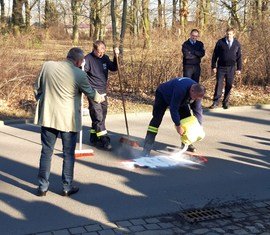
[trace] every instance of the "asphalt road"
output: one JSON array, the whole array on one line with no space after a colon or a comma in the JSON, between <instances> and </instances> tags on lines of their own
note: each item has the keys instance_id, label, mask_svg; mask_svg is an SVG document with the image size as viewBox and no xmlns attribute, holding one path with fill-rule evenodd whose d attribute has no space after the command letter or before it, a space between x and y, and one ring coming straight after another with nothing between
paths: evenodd
<instances>
[{"instance_id":1,"label":"asphalt road","mask_svg":"<svg viewBox=\"0 0 270 235\"><path fill-rule=\"evenodd\" d=\"M121 162L140 156L141 148L133 149L119 144L119 139L125 132L124 115L110 115L107 119L107 125L114 149L113 153L94 148L95 153L94 157L78 159L75 166L75 184L80 187L79 193L65 198L59 195L61 191L61 174L62 164L60 139L57 143L52 163L50 191L42 198L35 196L37 184L37 174L41 147L40 142L39 127L29 124L17 124L0 126L0 228L1 234L26 234L82 225L150 216L192 208L214 206L237 202L270 199L270 106L264 106L260 109L247 107L224 110L220 109L213 112L205 112L204 119L204 127L207 137L201 142L196 144L199 153L209 160L203 164L185 165L153 169L129 169ZM181 144L168 113L167 113L160 128L155 149L151 155L167 154L167 146L176 148ZM151 113L141 113L139 114L128 114L131 135L142 143L149 122L151 118ZM84 149L91 148L88 144L90 122L89 117L84 117Z\"/></svg>"}]
</instances>

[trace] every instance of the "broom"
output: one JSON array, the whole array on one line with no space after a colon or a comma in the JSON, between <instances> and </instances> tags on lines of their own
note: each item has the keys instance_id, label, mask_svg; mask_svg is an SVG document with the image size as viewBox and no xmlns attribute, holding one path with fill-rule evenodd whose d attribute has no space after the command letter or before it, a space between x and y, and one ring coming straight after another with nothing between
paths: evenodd
<instances>
[{"instance_id":1,"label":"broom","mask_svg":"<svg viewBox=\"0 0 270 235\"><path fill-rule=\"evenodd\" d=\"M82 147L82 143L83 131L81 128L79 135L79 149L77 150L75 150L75 158L84 157L89 157L94 155L94 151L91 149L84 149L83 151ZM84 99L84 95L82 92L81 99L81 123L83 119L83 107ZM83 71L84 69L84 67L85 61L83 61L82 68Z\"/></svg>"},{"instance_id":2,"label":"broom","mask_svg":"<svg viewBox=\"0 0 270 235\"><path fill-rule=\"evenodd\" d=\"M123 144L125 144L129 145L133 147L139 147L139 145L137 141L131 138L130 137L128 124L126 111L125 102L123 91L122 85L122 81L120 69L119 62L118 54L114 55L116 56L117 68L119 80L120 90L122 101L124 115L125 119L125 123L127 134L127 136L122 136L119 141L120 142Z\"/></svg>"}]
</instances>

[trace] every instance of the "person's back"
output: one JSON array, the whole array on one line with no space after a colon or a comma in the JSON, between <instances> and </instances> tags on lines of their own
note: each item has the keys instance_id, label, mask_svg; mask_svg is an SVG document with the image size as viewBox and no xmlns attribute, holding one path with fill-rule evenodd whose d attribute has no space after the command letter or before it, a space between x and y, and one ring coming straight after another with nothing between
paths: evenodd
<instances>
[{"instance_id":1,"label":"person's back","mask_svg":"<svg viewBox=\"0 0 270 235\"><path fill-rule=\"evenodd\" d=\"M74 131L76 132L80 130L80 101L81 97L78 84L82 83L83 80L87 81L87 77L85 73L80 68L76 67L69 61L49 61L44 63L42 70L42 77L40 85L46 89L46 92L42 93L42 97L40 97L40 103L42 103L42 113L47 115L40 115L36 123L42 126L53 128L63 131Z\"/></svg>"}]
</instances>

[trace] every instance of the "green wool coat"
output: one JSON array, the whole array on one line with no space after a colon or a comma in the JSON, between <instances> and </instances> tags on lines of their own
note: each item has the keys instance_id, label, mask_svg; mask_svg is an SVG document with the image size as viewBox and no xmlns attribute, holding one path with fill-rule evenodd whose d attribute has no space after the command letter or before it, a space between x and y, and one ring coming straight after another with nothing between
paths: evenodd
<instances>
[{"instance_id":1,"label":"green wool coat","mask_svg":"<svg viewBox=\"0 0 270 235\"><path fill-rule=\"evenodd\" d=\"M89 84L86 73L77 67L72 62L68 61L57 61L59 62L51 61L45 62L39 76L36 81L34 87L34 91L37 102L37 104L34 123L42 126L56 129L60 131L69 132L76 132L80 131L82 127L81 120L81 98L82 92L88 97L92 99L94 98L96 92Z\"/></svg>"}]
</instances>

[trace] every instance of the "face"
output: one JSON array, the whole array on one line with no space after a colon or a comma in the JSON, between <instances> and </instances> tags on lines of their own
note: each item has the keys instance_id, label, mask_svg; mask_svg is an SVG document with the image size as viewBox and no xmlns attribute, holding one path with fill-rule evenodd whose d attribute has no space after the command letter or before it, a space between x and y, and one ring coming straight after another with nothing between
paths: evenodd
<instances>
[{"instance_id":1,"label":"face","mask_svg":"<svg viewBox=\"0 0 270 235\"><path fill-rule=\"evenodd\" d=\"M76 63L76 66L79 67L82 65L84 59L80 59L82 60L78 60Z\"/></svg>"},{"instance_id":2,"label":"face","mask_svg":"<svg viewBox=\"0 0 270 235\"><path fill-rule=\"evenodd\" d=\"M199 100L203 99L204 95L205 94L199 94L195 93L193 88L191 88L190 91L190 98L193 100Z\"/></svg>"},{"instance_id":3,"label":"face","mask_svg":"<svg viewBox=\"0 0 270 235\"><path fill-rule=\"evenodd\" d=\"M94 53L97 57L102 58L106 51L106 48L104 44L100 44L97 49L94 49Z\"/></svg>"},{"instance_id":4,"label":"face","mask_svg":"<svg viewBox=\"0 0 270 235\"><path fill-rule=\"evenodd\" d=\"M198 39L199 35L199 33L195 31L194 31L190 34L190 38L192 41L196 41Z\"/></svg>"},{"instance_id":5,"label":"face","mask_svg":"<svg viewBox=\"0 0 270 235\"><path fill-rule=\"evenodd\" d=\"M228 31L227 33L226 31L226 36L229 41L232 41L234 37L234 32L232 31Z\"/></svg>"}]
</instances>

